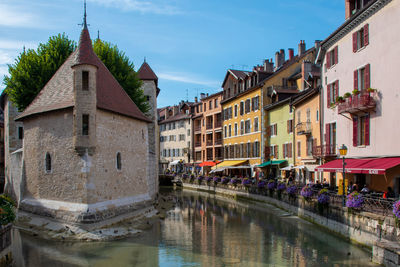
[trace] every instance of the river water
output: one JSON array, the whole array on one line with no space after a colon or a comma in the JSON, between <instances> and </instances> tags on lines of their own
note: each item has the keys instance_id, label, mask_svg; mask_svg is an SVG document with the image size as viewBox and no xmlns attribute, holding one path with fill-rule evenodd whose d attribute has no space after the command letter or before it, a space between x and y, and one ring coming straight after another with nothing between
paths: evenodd
<instances>
[{"instance_id":1,"label":"river water","mask_svg":"<svg viewBox=\"0 0 400 267\"><path fill-rule=\"evenodd\" d=\"M147 266L151 267L162 266L204 266L208 267L221 266L374 266L370 261L371 254L313 225L274 207L263 204L230 200L212 194L168 189L163 189L160 193L162 197L173 197L175 204L167 213L166 218L138 236L112 242L78 243L71 243L42 240L15 230L14 256L15 266L52 266L56 267L71 266Z\"/></svg>"}]
</instances>

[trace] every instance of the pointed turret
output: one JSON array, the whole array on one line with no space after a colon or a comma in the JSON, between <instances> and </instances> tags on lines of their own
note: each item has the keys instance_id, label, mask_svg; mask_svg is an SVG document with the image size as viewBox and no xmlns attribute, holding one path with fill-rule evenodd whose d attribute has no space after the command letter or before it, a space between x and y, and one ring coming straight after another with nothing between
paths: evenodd
<instances>
[{"instance_id":1,"label":"pointed turret","mask_svg":"<svg viewBox=\"0 0 400 267\"><path fill-rule=\"evenodd\" d=\"M143 63L141 66L138 71L138 75L141 80L153 80L158 86L158 78L152 69L146 61L145 59Z\"/></svg>"}]
</instances>

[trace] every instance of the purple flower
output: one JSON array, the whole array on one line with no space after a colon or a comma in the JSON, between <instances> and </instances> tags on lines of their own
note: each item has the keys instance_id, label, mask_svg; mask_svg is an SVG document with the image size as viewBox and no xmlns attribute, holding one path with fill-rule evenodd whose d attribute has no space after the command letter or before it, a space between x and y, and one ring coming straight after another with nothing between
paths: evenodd
<instances>
[{"instance_id":1,"label":"purple flower","mask_svg":"<svg viewBox=\"0 0 400 267\"><path fill-rule=\"evenodd\" d=\"M235 185L240 182L239 179L235 178L232 178L230 181L231 184L234 185Z\"/></svg>"},{"instance_id":2,"label":"purple flower","mask_svg":"<svg viewBox=\"0 0 400 267\"><path fill-rule=\"evenodd\" d=\"M222 184L226 184L231 180L227 177L223 177L222 180Z\"/></svg>"},{"instance_id":3,"label":"purple flower","mask_svg":"<svg viewBox=\"0 0 400 267\"><path fill-rule=\"evenodd\" d=\"M346 207L353 208L361 208L364 202L363 196L357 192L353 192L347 196Z\"/></svg>"},{"instance_id":4,"label":"purple flower","mask_svg":"<svg viewBox=\"0 0 400 267\"><path fill-rule=\"evenodd\" d=\"M267 188L270 190L274 190L276 187L276 182L275 181L271 179L271 180L268 181Z\"/></svg>"},{"instance_id":5,"label":"purple flower","mask_svg":"<svg viewBox=\"0 0 400 267\"><path fill-rule=\"evenodd\" d=\"M259 187L257 188L265 188L266 182L267 181L262 180L260 181L259 181L257 186Z\"/></svg>"},{"instance_id":6,"label":"purple flower","mask_svg":"<svg viewBox=\"0 0 400 267\"><path fill-rule=\"evenodd\" d=\"M288 194L293 196L294 195L297 193L297 187L293 185L288 187L287 188L286 190Z\"/></svg>"},{"instance_id":7,"label":"purple flower","mask_svg":"<svg viewBox=\"0 0 400 267\"><path fill-rule=\"evenodd\" d=\"M209 176L207 177L206 178L206 182L208 183L212 181L213 179L213 178Z\"/></svg>"},{"instance_id":8,"label":"purple flower","mask_svg":"<svg viewBox=\"0 0 400 267\"><path fill-rule=\"evenodd\" d=\"M328 190L326 189L321 189L318 194L318 195L317 199L318 203L323 204L329 204L330 200L330 195L329 197Z\"/></svg>"},{"instance_id":9,"label":"purple flower","mask_svg":"<svg viewBox=\"0 0 400 267\"><path fill-rule=\"evenodd\" d=\"M242 185L246 186L250 186L251 184L251 180L247 178L246 178L242 180Z\"/></svg>"},{"instance_id":10,"label":"purple flower","mask_svg":"<svg viewBox=\"0 0 400 267\"><path fill-rule=\"evenodd\" d=\"M303 187L300 193L302 197L303 196L306 199L310 199L314 193L312 190L313 189L309 186L307 185Z\"/></svg>"},{"instance_id":11,"label":"purple flower","mask_svg":"<svg viewBox=\"0 0 400 267\"><path fill-rule=\"evenodd\" d=\"M397 219L400 219L400 200L396 201L393 205L393 212L394 214Z\"/></svg>"},{"instance_id":12,"label":"purple flower","mask_svg":"<svg viewBox=\"0 0 400 267\"><path fill-rule=\"evenodd\" d=\"M218 183L221 182L221 178L217 176L213 178L214 183Z\"/></svg>"},{"instance_id":13,"label":"purple flower","mask_svg":"<svg viewBox=\"0 0 400 267\"><path fill-rule=\"evenodd\" d=\"M277 189L278 191L282 191L286 189L286 184L281 182L279 184L278 182Z\"/></svg>"}]
</instances>

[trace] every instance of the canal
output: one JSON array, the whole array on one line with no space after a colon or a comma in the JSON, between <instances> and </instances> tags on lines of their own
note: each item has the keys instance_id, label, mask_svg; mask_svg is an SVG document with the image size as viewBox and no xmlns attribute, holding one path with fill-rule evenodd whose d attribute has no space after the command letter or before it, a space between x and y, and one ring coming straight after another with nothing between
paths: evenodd
<instances>
[{"instance_id":1,"label":"canal","mask_svg":"<svg viewBox=\"0 0 400 267\"><path fill-rule=\"evenodd\" d=\"M72 243L43 240L14 230L15 241L13 245L14 266L109 266L113 267L124 266L174 266L288 266L374 266L370 261L371 254L313 225L274 207L252 202L231 200L207 193L166 189L161 189L161 197L171 199L174 203L173 207L167 209L166 217L138 236L111 242L97 242L93 243L77 242Z\"/></svg>"}]
</instances>

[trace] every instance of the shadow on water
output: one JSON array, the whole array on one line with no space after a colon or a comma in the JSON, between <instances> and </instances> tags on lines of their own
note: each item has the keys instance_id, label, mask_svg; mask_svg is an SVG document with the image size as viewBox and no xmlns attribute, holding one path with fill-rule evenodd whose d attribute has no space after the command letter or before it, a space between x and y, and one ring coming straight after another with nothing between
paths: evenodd
<instances>
[{"instance_id":1,"label":"shadow on water","mask_svg":"<svg viewBox=\"0 0 400 267\"><path fill-rule=\"evenodd\" d=\"M42 240L14 230L14 250L15 266L127 266L317 266L373 266L369 261L371 254L300 219L271 206L239 201L224 199L212 194L187 191L174 191L170 189L161 189L161 197L173 196L175 204L164 220L157 223L149 230L138 236L117 241L88 243L84 242L71 243Z\"/></svg>"}]
</instances>

